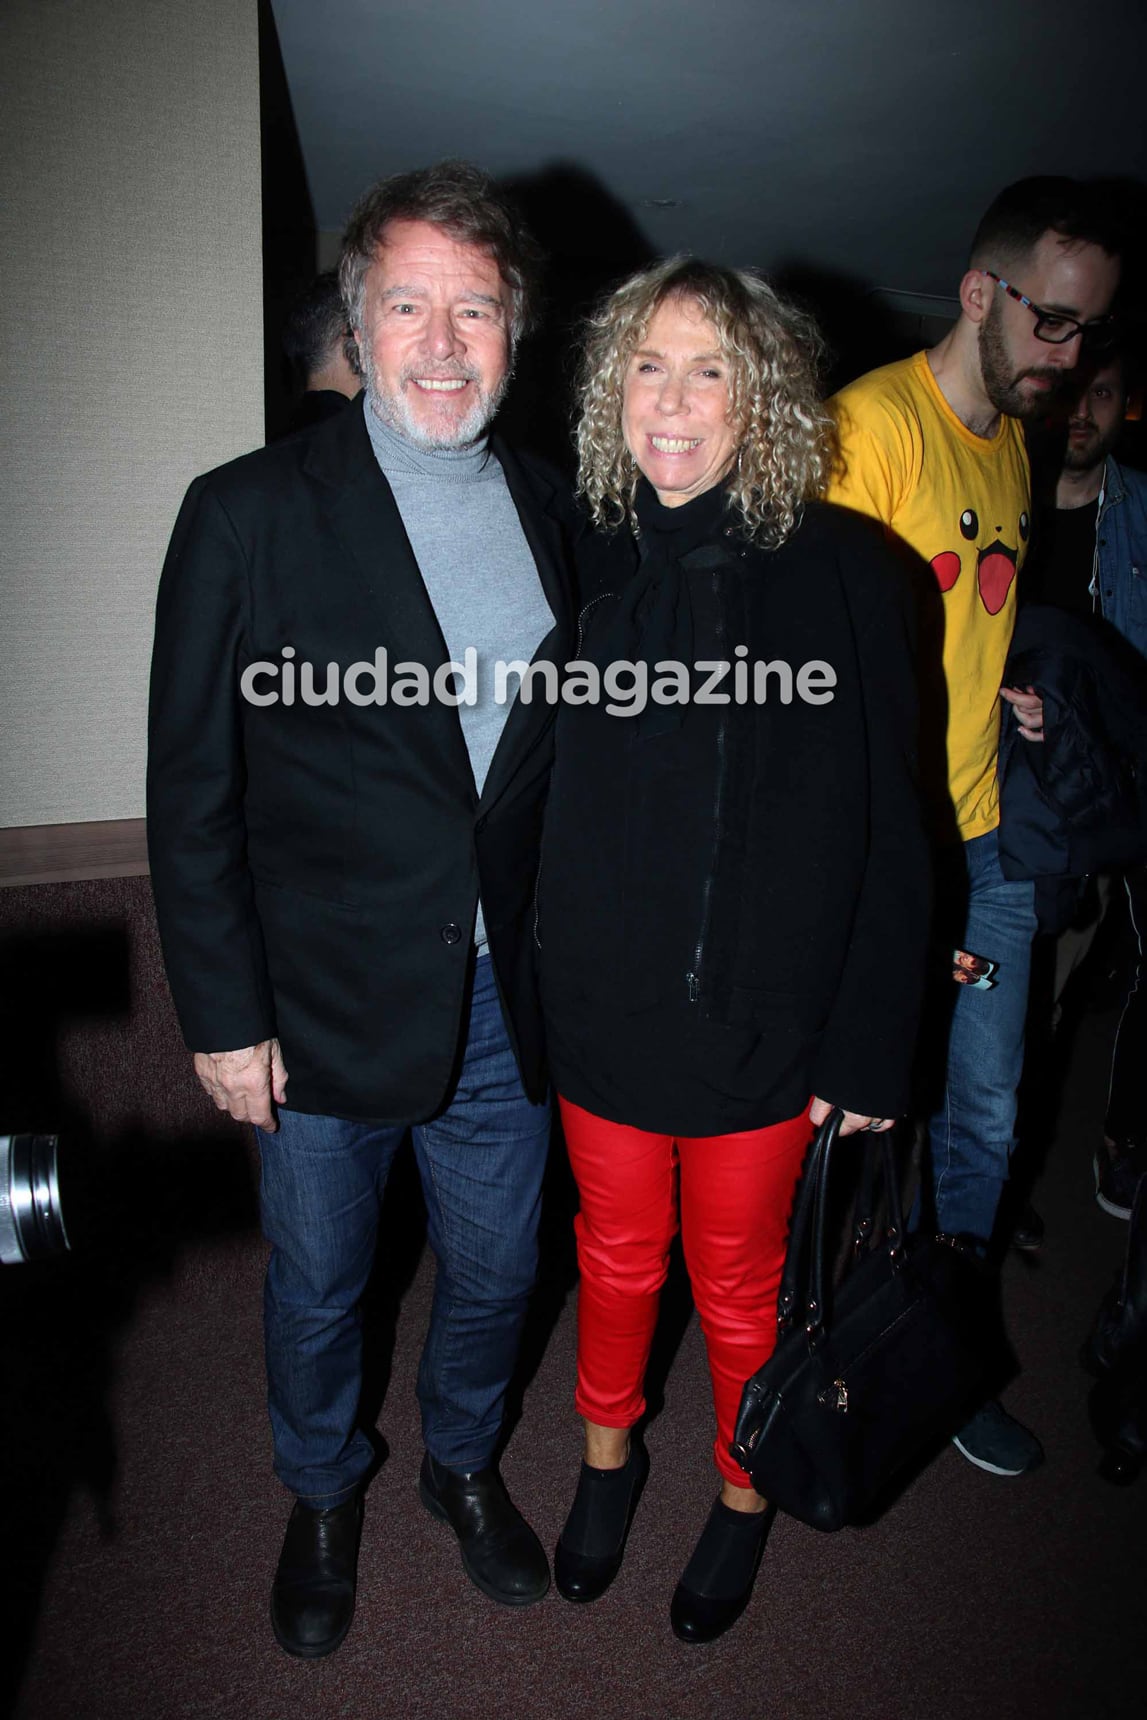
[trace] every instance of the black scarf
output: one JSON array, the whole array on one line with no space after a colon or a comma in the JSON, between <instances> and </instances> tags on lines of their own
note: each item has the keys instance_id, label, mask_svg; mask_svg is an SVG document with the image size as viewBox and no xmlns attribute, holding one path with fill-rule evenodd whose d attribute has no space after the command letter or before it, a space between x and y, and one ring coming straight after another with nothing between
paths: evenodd
<instances>
[{"instance_id":1,"label":"black scarf","mask_svg":"<svg viewBox=\"0 0 1147 1720\"><path fill-rule=\"evenodd\" d=\"M725 486L717 484L691 500L670 508L662 504L652 486L642 477L634 499L639 528L639 566L619 594L618 610L594 655L600 666L613 659L645 663L652 683L657 662L671 660L693 667L693 620L687 579L681 567L682 558L708 543L718 544L730 518ZM663 706L650 703L638 718L638 729L642 736L667 732L682 725L684 707L675 704Z\"/></svg>"}]
</instances>

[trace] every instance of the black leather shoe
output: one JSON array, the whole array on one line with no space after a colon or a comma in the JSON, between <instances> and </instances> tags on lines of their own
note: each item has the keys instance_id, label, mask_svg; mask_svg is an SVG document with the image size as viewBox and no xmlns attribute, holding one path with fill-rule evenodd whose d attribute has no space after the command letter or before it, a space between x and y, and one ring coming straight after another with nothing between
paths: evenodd
<instances>
[{"instance_id":1,"label":"black leather shoe","mask_svg":"<svg viewBox=\"0 0 1147 1720\"><path fill-rule=\"evenodd\" d=\"M718 1498L672 1599L670 1613L672 1629L680 1640L693 1643L707 1643L721 1636L741 1616L751 1596L756 1573L776 1508L770 1506L757 1515L735 1511Z\"/></svg>"},{"instance_id":2,"label":"black leather shoe","mask_svg":"<svg viewBox=\"0 0 1147 1720\"><path fill-rule=\"evenodd\" d=\"M458 1538L464 1570L477 1587L493 1600L510 1605L526 1605L542 1599L551 1581L548 1561L539 1540L509 1498L494 1467L464 1474L441 1467L427 1452L423 1460L419 1481L419 1495L430 1513L451 1526Z\"/></svg>"},{"instance_id":3,"label":"black leather shoe","mask_svg":"<svg viewBox=\"0 0 1147 1720\"><path fill-rule=\"evenodd\" d=\"M358 1549L362 1517L362 1495L358 1492L351 1500L329 1510L314 1510L297 1500L290 1518L271 1593L271 1623L276 1640L285 1651L300 1658L317 1658L331 1653L343 1642L354 1616Z\"/></svg>"},{"instance_id":4,"label":"black leather shoe","mask_svg":"<svg viewBox=\"0 0 1147 1720\"><path fill-rule=\"evenodd\" d=\"M575 1499L555 1548L554 1578L559 1594L571 1602L591 1602L602 1595L620 1571L628 1531L649 1470L649 1458L643 1445L633 1439L626 1462L620 1469L601 1470L582 1463Z\"/></svg>"}]
</instances>

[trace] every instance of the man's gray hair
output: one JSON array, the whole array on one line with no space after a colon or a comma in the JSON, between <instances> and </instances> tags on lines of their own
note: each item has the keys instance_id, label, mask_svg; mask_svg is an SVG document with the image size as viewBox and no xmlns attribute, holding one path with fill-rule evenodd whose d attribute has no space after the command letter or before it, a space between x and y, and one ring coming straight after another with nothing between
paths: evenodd
<instances>
[{"instance_id":1,"label":"man's gray hair","mask_svg":"<svg viewBox=\"0 0 1147 1720\"><path fill-rule=\"evenodd\" d=\"M481 169L465 161L449 160L427 168L389 177L372 186L355 206L344 234L339 269L339 282L351 327L362 328L364 281L390 223L397 221L423 221L444 229L455 241L480 247L493 259L510 294L510 336L512 349L533 324L540 251L514 206Z\"/></svg>"}]
</instances>

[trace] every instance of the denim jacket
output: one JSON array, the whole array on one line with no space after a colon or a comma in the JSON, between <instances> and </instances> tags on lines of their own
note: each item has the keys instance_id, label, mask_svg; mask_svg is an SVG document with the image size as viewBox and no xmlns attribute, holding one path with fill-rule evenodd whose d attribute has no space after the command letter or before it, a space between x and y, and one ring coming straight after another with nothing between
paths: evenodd
<instances>
[{"instance_id":1,"label":"denim jacket","mask_svg":"<svg viewBox=\"0 0 1147 1720\"><path fill-rule=\"evenodd\" d=\"M1102 505L1098 516L1093 587L1099 611L1143 656L1147 658L1147 475L1120 467L1110 456L1106 462Z\"/></svg>"}]
</instances>

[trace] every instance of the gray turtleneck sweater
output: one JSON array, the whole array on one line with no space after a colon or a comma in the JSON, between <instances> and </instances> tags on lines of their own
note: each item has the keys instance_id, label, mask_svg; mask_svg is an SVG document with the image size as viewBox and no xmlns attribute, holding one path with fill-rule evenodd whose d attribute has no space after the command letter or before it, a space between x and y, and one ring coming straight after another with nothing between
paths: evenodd
<instances>
[{"instance_id":1,"label":"gray turtleneck sweater","mask_svg":"<svg viewBox=\"0 0 1147 1720\"><path fill-rule=\"evenodd\" d=\"M530 660L555 623L501 467L485 440L462 450L426 451L412 445L379 419L364 396L365 420L377 460L390 485L451 659L461 663L467 646L477 649L478 703L457 708L477 790L481 793L510 706L493 702L495 661ZM480 901L474 935L479 950L487 944Z\"/></svg>"}]
</instances>

